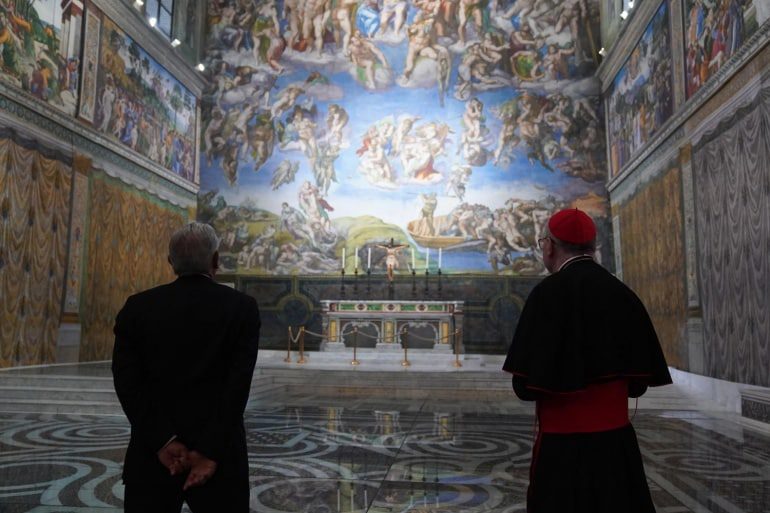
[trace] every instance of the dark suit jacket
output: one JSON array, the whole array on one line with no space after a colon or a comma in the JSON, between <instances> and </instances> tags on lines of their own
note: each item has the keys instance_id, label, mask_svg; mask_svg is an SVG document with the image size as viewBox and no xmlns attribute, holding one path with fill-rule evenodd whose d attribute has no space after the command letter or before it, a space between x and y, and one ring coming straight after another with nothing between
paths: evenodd
<instances>
[{"instance_id":1,"label":"dark suit jacket","mask_svg":"<svg viewBox=\"0 0 770 513\"><path fill-rule=\"evenodd\" d=\"M125 460L123 477L127 483L158 463L156 452L174 436L189 448L196 450L218 463L218 472L236 468L247 471L248 467L243 417L257 356L260 322L257 304L253 298L222 285L203 275L190 275L130 297L116 319L112 368L116 392L131 425L131 437Z\"/></svg>"}]
</instances>

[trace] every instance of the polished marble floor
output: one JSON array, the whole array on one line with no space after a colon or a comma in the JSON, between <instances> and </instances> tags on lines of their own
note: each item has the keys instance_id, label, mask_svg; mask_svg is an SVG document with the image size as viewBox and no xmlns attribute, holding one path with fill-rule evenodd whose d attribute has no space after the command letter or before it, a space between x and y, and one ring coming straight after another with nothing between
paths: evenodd
<instances>
[{"instance_id":1,"label":"polished marble floor","mask_svg":"<svg viewBox=\"0 0 770 513\"><path fill-rule=\"evenodd\" d=\"M481 392L467 398L387 398L382 395L315 395L302 388L291 387L252 400L247 411L252 511L261 513L294 512L332 513L465 512L523 512L533 434L533 412L530 405ZM655 408L654 402L636 412L633 422L637 431L657 512L761 513L770 511L770 434L746 427L729 415L690 409ZM130 428L122 416L0 413L0 513L104 513L121 510L123 491L118 475ZM680 405L661 398L660 404Z\"/></svg>"}]
</instances>

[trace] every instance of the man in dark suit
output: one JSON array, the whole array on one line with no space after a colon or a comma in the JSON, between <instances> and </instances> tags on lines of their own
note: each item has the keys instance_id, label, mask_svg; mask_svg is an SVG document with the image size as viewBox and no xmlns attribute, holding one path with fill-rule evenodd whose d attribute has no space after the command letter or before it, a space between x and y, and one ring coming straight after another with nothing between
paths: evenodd
<instances>
[{"instance_id":1,"label":"man in dark suit","mask_svg":"<svg viewBox=\"0 0 770 513\"><path fill-rule=\"evenodd\" d=\"M257 356L260 322L257 304L253 298L212 281L218 266L218 238L212 227L200 223L191 223L174 233L170 241L168 260L178 277L174 282L131 296L117 316L112 368L116 392L131 425L131 436L124 464L125 512L179 512L186 501L193 512L249 512L248 458L243 417Z\"/></svg>"}]
</instances>

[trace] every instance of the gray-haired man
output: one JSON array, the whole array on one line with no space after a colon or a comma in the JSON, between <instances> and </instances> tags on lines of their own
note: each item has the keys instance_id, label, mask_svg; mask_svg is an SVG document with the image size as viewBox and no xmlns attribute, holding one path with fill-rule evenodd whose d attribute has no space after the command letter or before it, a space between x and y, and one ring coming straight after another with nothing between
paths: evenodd
<instances>
[{"instance_id":1,"label":"gray-haired man","mask_svg":"<svg viewBox=\"0 0 770 513\"><path fill-rule=\"evenodd\" d=\"M191 222L171 236L168 260L178 277L175 281L131 296L116 318L112 369L116 391L131 425L131 436L124 464L125 512L179 512L185 501L193 511L249 512L248 460L243 417L257 356L260 322L257 302L252 298L212 280L218 267L218 237L211 226Z\"/></svg>"}]
</instances>

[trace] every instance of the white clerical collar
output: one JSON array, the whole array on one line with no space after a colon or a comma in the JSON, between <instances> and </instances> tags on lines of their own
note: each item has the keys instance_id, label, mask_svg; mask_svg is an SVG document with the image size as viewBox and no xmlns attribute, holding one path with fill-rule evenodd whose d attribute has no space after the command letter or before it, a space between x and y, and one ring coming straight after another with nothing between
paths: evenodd
<instances>
[{"instance_id":1,"label":"white clerical collar","mask_svg":"<svg viewBox=\"0 0 770 513\"><path fill-rule=\"evenodd\" d=\"M594 260L593 255L582 254L584 255L577 255L570 258L563 262L559 268L557 272L561 271L563 269L574 262L586 260Z\"/></svg>"}]
</instances>

